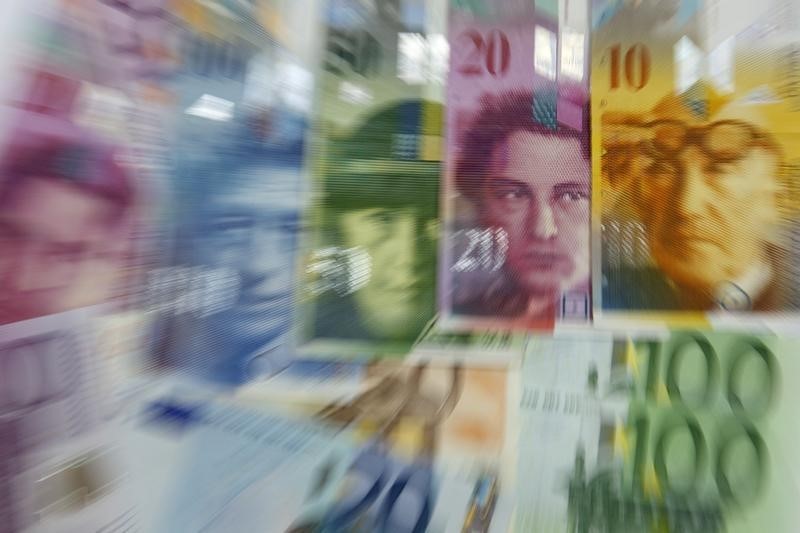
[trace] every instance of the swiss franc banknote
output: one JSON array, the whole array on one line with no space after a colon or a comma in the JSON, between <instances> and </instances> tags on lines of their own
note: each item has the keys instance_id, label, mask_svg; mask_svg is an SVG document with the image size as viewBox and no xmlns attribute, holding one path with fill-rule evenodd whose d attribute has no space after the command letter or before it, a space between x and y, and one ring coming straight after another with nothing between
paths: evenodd
<instances>
[{"instance_id":1,"label":"swiss franc banknote","mask_svg":"<svg viewBox=\"0 0 800 533\"><path fill-rule=\"evenodd\" d=\"M292 36L307 36L306 29L290 30L297 21L297 12L289 11L276 18L269 15L268 2L233 3L226 17L199 2L182 2L176 12L182 46L174 72L164 83L173 98L168 123L173 169L168 182L159 191L164 203L159 220L163 227L162 261L148 272L147 309L155 315L150 350L154 364L224 385L238 384L256 376L269 375L287 364L293 353L291 334L296 278L294 274L302 211L304 140L313 87L311 68L314 41L283 40L279 29Z\"/></svg>"},{"instance_id":2,"label":"swiss franc banknote","mask_svg":"<svg viewBox=\"0 0 800 533\"><path fill-rule=\"evenodd\" d=\"M457 365L403 365L382 361L365 368L364 384L357 393L329 402L314 417L326 425L351 428L359 447L346 456L331 458L320 466L320 478L310 489L303 512L288 531L339 531L358 532L379 531L465 531L472 532L507 531L513 501L502 471L501 457L508 444L507 371L466 368Z\"/></svg>"},{"instance_id":3,"label":"swiss franc banknote","mask_svg":"<svg viewBox=\"0 0 800 533\"><path fill-rule=\"evenodd\" d=\"M17 15L21 29L4 60L9 62L3 93L0 163L0 294L0 325L98 304L120 303L121 296L132 291L129 273L137 250L133 232L141 217L146 184L131 161L130 132L125 122L131 106L118 79L107 71L89 51L106 47L103 38L95 34L91 12L98 2L50 2L48 6L25 6Z\"/></svg>"},{"instance_id":4,"label":"swiss franc banknote","mask_svg":"<svg viewBox=\"0 0 800 533\"><path fill-rule=\"evenodd\" d=\"M797 522L798 475L800 471L795 452L799 430L793 419L798 394L791 381L798 375L797 341L766 335L675 331L658 338L622 339L610 337L570 338L538 338L531 341L521 372L520 421L516 531L623 532L688 531L706 532L795 531Z\"/></svg>"},{"instance_id":5,"label":"swiss franc banknote","mask_svg":"<svg viewBox=\"0 0 800 533\"><path fill-rule=\"evenodd\" d=\"M593 2L592 92L595 262L595 308L603 317L632 316L662 320L702 320L731 311L741 317L760 312L796 312L800 304L798 289L800 148L800 6L796 1L670 1L658 2Z\"/></svg>"},{"instance_id":6,"label":"swiss franc banknote","mask_svg":"<svg viewBox=\"0 0 800 533\"><path fill-rule=\"evenodd\" d=\"M114 435L112 395L104 388L106 366L95 348L91 317L97 313L84 309L78 309L0 327L0 492L0 529L3 533L78 532L138 527L133 501L126 478L128 471L119 450L119 442Z\"/></svg>"},{"instance_id":7,"label":"swiss franc banknote","mask_svg":"<svg viewBox=\"0 0 800 533\"><path fill-rule=\"evenodd\" d=\"M453 327L551 328L557 319L587 320L590 316L589 213L590 203L590 175L588 110L588 2L545 1L527 2L502 1L498 2L452 2L449 14L448 40L451 50L447 92L447 165L443 210L444 233L439 274L440 313Z\"/></svg>"},{"instance_id":8,"label":"swiss franc banknote","mask_svg":"<svg viewBox=\"0 0 800 533\"><path fill-rule=\"evenodd\" d=\"M324 1L323 34L325 38L317 99L313 144L313 213L309 216L310 236L303 250L304 288L302 296L303 343L307 353L322 357L341 356L405 355L435 312L435 273L438 236L438 206L443 114L442 91L447 45L442 32L445 1L404 0L400 2L341 0Z\"/></svg>"},{"instance_id":9,"label":"swiss franc banknote","mask_svg":"<svg viewBox=\"0 0 800 533\"><path fill-rule=\"evenodd\" d=\"M281 531L290 524L303 501L306 480L312 477L316 462L332 450L346 448L348 444L337 438L336 432L307 421L295 420L275 414L255 412L218 401L198 398L195 391L187 392L179 387L165 394L148 395L137 400L136 414L126 427L126 450L138 468L132 475L143 529L154 532L187 531Z\"/></svg>"}]
</instances>

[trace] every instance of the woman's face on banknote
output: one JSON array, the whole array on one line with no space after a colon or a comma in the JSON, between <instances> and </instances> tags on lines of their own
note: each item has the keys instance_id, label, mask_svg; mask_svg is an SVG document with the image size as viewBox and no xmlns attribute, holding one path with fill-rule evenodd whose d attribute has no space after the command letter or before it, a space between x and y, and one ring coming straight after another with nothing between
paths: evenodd
<instances>
[{"instance_id":1,"label":"woman's face on banknote","mask_svg":"<svg viewBox=\"0 0 800 533\"><path fill-rule=\"evenodd\" d=\"M589 234L590 164L583 156L579 140L552 136L520 130L512 134L494 150L489 174L484 181L483 202L484 216L488 225L504 228L509 239L505 268L520 286L532 293L553 292L568 290L588 283L590 270L589 257Z\"/></svg>"},{"instance_id":2,"label":"woman's face on banknote","mask_svg":"<svg viewBox=\"0 0 800 533\"><path fill-rule=\"evenodd\" d=\"M110 203L98 195L88 193L70 184L44 177L31 177L20 181L13 192L7 193L6 200L0 208L0 241L3 251L0 261L0 323L31 318L101 301L106 295L106 271L116 265L103 266L112 247L113 225L109 223ZM86 291L88 284L92 289L91 293Z\"/></svg>"}]
</instances>

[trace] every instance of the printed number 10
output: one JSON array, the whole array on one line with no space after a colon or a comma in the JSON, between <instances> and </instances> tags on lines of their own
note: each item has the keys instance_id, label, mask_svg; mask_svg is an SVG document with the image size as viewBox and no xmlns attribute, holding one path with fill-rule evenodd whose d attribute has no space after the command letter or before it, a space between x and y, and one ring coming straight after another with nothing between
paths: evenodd
<instances>
[{"instance_id":1,"label":"printed number 10","mask_svg":"<svg viewBox=\"0 0 800 533\"><path fill-rule=\"evenodd\" d=\"M635 44L627 50L624 56L624 74L625 80L628 86L636 92L646 86L649 81L651 68L651 59L649 50L644 44ZM622 50L621 45L617 44L610 48L610 90L617 90L620 86L620 75L622 55Z\"/></svg>"}]
</instances>

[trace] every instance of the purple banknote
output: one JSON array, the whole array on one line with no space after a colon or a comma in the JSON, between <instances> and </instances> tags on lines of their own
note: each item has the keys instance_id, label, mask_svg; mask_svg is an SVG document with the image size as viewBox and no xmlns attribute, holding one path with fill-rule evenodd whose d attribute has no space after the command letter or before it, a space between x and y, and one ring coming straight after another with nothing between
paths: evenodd
<instances>
[{"instance_id":1,"label":"purple banknote","mask_svg":"<svg viewBox=\"0 0 800 533\"><path fill-rule=\"evenodd\" d=\"M541 2L521 7L518 2L507 1L484 6L480 1L451 7L449 25L451 54L447 94L447 121L446 174L443 187L444 231L439 276L439 308L445 320L457 327L485 327L549 329L560 319L584 321L590 317L589 211L590 207L590 169L586 51L587 6L585 2Z\"/></svg>"}]
</instances>

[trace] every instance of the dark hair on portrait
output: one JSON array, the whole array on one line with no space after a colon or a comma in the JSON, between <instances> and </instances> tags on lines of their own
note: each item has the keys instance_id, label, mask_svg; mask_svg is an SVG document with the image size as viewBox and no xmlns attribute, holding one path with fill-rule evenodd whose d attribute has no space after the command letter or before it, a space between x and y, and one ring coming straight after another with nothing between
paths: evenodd
<instances>
[{"instance_id":1,"label":"dark hair on portrait","mask_svg":"<svg viewBox=\"0 0 800 533\"><path fill-rule=\"evenodd\" d=\"M393 103L373 111L350 133L329 139L329 157L324 173L324 203L327 210L347 212L352 209L367 207L389 207L412 206L417 207L435 216L438 212L439 175L441 170L440 153L436 152L436 159L425 159L422 146L427 138L441 138L443 106L439 103L423 100L410 100Z\"/></svg>"},{"instance_id":2,"label":"dark hair on portrait","mask_svg":"<svg viewBox=\"0 0 800 533\"><path fill-rule=\"evenodd\" d=\"M560 126L556 129L552 129L536 121L533 115L533 93L529 91L513 90L492 96L484 96L481 100L480 109L476 114L461 142L461 154L456 164L455 176L457 190L476 204L480 203L482 184L491 163L492 155L497 145L504 141L512 134L518 131L524 131L550 137L579 140L581 148L581 156L590 161L590 129L588 107L584 115L583 131L578 131Z\"/></svg>"},{"instance_id":3,"label":"dark hair on portrait","mask_svg":"<svg viewBox=\"0 0 800 533\"><path fill-rule=\"evenodd\" d=\"M43 139L30 146L9 152L0 166L0 204L4 203L27 181L34 178L67 184L87 193L108 200L114 207L109 220L113 222L119 221L133 204L135 199L135 192L130 173L116 161L114 152L110 147L86 142Z\"/></svg>"},{"instance_id":4,"label":"dark hair on portrait","mask_svg":"<svg viewBox=\"0 0 800 533\"><path fill-rule=\"evenodd\" d=\"M192 205L205 202L215 195L226 192L235 185L236 173L247 168L263 168L265 185L270 182L270 169L298 169L302 168L305 140L303 135L307 125L304 117L286 112L284 122L291 122L291 127L298 132L296 136L288 136L279 143L270 140L264 132L266 119L249 113L239 112L229 121L222 124L207 125L191 116L185 117L177 126L180 132L195 130L204 126L214 129L212 134L207 134L201 139L194 139L187 135L176 142L173 149L174 171L170 177L170 189L180 200L176 200L176 208L185 211L184 216L200 215ZM298 174L297 185L299 190L302 184Z\"/></svg>"}]
</instances>

